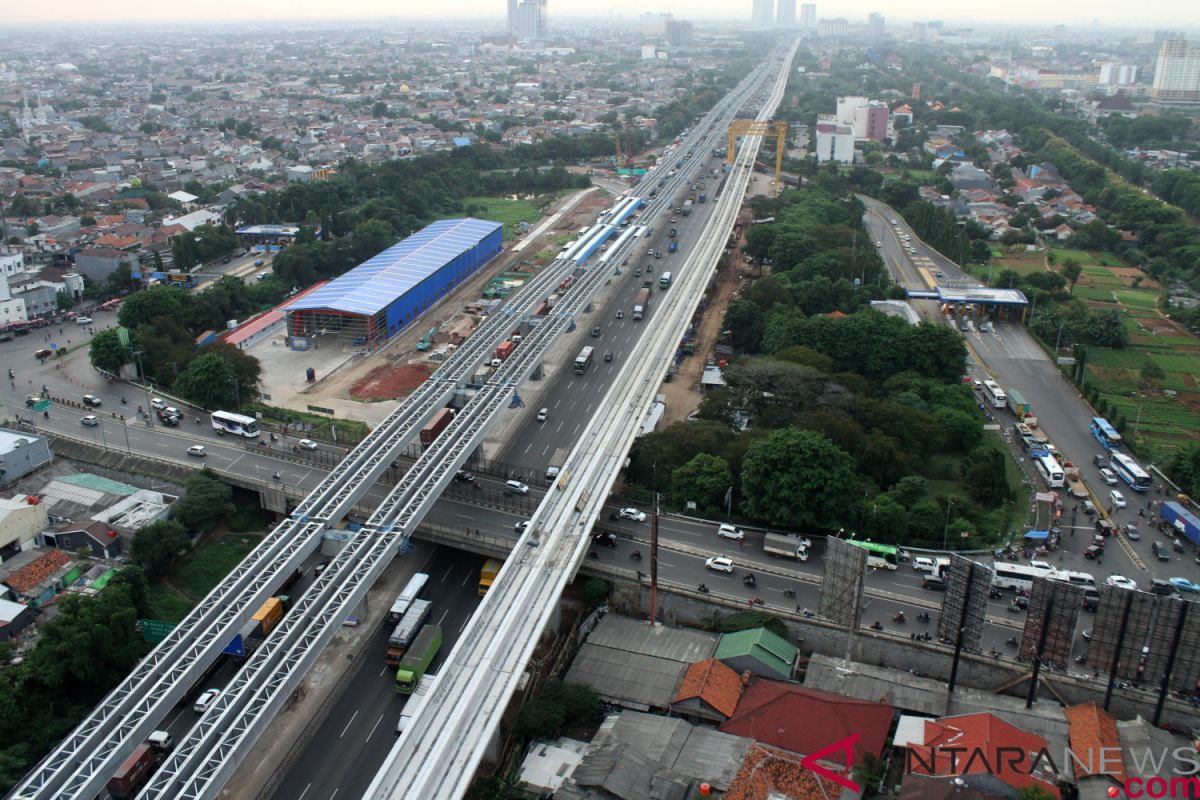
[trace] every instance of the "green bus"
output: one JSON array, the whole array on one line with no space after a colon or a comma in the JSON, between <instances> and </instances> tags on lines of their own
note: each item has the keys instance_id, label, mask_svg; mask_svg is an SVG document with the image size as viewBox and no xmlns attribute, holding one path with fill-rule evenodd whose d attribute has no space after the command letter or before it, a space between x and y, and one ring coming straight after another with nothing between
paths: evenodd
<instances>
[{"instance_id":1,"label":"green bus","mask_svg":"<svg viewBox=\"0 0 1200 800\"><path fill-rule=\"evenodd\" d=\"M668 271L663 273L660 277L660 289L666 289L670 287L672 280L672 273Z\"/></svg>"},{"instance_id":2,"label":"green bus","mask_svg":"<svg viewBox=\"0 0 1200 800\"><path fill-rule=\"evenodd\" d=\"M892 570L897 569L899 549L895 546L853 539L847 539L849 543L868 552L867 566L872 568Z\"/></svg>"}]
</instances>

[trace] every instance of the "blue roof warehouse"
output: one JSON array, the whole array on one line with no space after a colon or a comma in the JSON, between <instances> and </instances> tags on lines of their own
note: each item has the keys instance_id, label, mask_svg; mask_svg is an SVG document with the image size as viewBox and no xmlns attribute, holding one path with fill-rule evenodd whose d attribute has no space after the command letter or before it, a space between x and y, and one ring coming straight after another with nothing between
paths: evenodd
<instances>
[{"instance_id":1,"label":"blue roof warehouse","mask_svg":"<svg viewBox=\"0 0 1200 800\"><path fill-rule=\"evenodd\" d=\"M288 346L301 351L316 345L316 337L335 336L349 340L338 344L377 349L502 250L502 224L473 218L459 218L435 222L297 301L287 311Z\"/></svg>"}]
</instances>

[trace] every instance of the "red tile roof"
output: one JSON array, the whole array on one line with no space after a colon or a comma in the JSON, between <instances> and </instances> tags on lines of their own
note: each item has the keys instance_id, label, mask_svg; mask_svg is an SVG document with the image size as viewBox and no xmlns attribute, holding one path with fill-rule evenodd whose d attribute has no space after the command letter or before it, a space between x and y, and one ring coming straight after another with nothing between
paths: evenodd
<instances>
[{"instance_id":1,"label":"red tile roof","mask_svg":"<svg viewBox=\"0 0 1200 800\"><path fill-rule=\"evenodd\" d=\"M854 756L855 763L861 763L863 754L881 755L891 729L895 711L891 704L870 702L760 678L752 682L744 692L734 715L719 728L723 732L742 736L801 754L811 754L854 733L860 734Z\"/></svg>"},{"instance_id":2,"label":"red tile roof","mask_svg":"<svg viewBox=\"0 0 1200 800\"><path fill-rule=\"evenodd\" d=\"M1062 796L1051 775L1040 777L1029 773L1032 767L1050 769L1050 762L1044 757L1038 759L1038 754L1047 750L1046 739L1020 729L989 713L980 713L925 721L925 743L909 745L912 752L910 771L922 774L944 775L989 773L1019 790L1029 786L1037 786L1056 798ZM1017 751L1024 755L1023 759L1015 758Z\"/></svg>"},{"instance_id":3,"label":"red tile roof","mask_svg":"<svg viewBox=\"0 0 1200 800\"><path fill-rule=\"evenodd\" d=\"M70 562L70 557L63 551L55 549L48 552L39 558L12 573L4 582L12 589L19 594L27 593Z\"/></svg>"},{"instance_id":4,"label":"red tile roof","mask_svg":"<svg viewBox=\"0 0 1200 800\"><path fill-rule=\"evenodd\" d=\"M1068 707L1065 712L1069 727L1068 735L1072 751L1075 755L1074 770L1077 779L1092 776L1110 776L1122 785L1126 777L1121 749L1121 742L1115 719L1092 702Z\"/></svg>"},{"instance_id":5,"label":"red tile roof","mask_svg":"<svg viewBox=\"0 0 1200 800\"><path fill-rule=\"evenodd\" d=\"M750 747L728 790L722 796L723 800L762 800L784 797L794 800L826 800L840 796L842 788L833 782L819 777L802 765L800 756L757 744Z\"/></svg>"},{"instance_id":6,"label":"red tile roof","mask_svg":"<svg viewBox=\"0 0 1200 800\"><path fill-rule=\"evenodd\" d=\"M742 692L742 682L738 673L717 659L708 659L691 665L685 674L673 703L696 698L702 699L720 713L727 717L733 716Z\"/></svg>"}]
</instances>

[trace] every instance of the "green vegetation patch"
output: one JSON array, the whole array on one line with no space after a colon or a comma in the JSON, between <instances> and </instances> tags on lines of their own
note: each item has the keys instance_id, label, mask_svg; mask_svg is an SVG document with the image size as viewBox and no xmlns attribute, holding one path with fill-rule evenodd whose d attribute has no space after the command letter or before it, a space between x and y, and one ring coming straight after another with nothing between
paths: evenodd
<instances>
[{"instance_id":1,"label":"green vegetation patch","mask_svg":"<svg viewBox=\"0 0 1200 800\"><path fill-rule=\"evenodd\" d=\"M316 438L332 439L331 429L337 428L337 442L345 444L353 444L362 440L367 435L368 427L363 421L334 418L292 409L269 406L261 404L248 404L243 406L242 412L251 415L261 412L263 420L280 424L301 421L314 425L311 434Z\"/></svg>"},{"instance_id":2,"label":"green vegetation patch","mask_svg":"<svg viewBox=\"0 0 1200 800\"><path fill-rule=\"evenodd\" d=\"M196 603L229 574L231 570L245 558L261 540L261 535L241 534L227 534L211 538L193 549L171 576L170 583L176 590Z\"/></svg>"},{"instance_id":3,"label":"green vegetation patch","mask_svg":"<svg viewBox=\"0 0 1200 800\"><path fill-rule=\"evenodd\" d=\"M1134 290L1116 291L1117 298L1123 305L1145 309L1154 309L1156 306L1156 296L1149 292Z\"/></svg>"},{"instance_id":4,"label":"green vegetation patch","mask_svg":"<svg viewBox=\"0 0 1200 800\"><path fill-rule=\"evenodd\" d=\"M463 210L471 216L503 223L503 238L507 241L515 237L518 224L523 222L532 223L539 219L542 212L534 203L526 200L517 200L501 197L474 196L463 198L462 203Z\"/></svg>"}]
</instances>

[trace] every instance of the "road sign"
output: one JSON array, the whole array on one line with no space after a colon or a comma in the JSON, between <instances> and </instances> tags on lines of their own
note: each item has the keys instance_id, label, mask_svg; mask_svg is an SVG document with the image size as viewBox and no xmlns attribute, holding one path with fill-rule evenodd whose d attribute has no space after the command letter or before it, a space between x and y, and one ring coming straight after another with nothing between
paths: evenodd
<instances>
[{"instance_id":1,"label":"road sign","mask_svg":"<svg viewBox=\"0 0 1200 800\"><path fill-rule=\"evenodd\" d=\"M51 406L51 401L48 399L40 399L32 407L33 412L45 412L50 410Z\"/></svg>"},{"instance_id":2,"label":"road sign","mask_svg":"<svg viewBox=\"0 0 1200 800\"><path fill-rule=\"evenodd\" d=\"M166 638L176 626L176 624L163 621L148 619L139 620L138 627L144 640L149 643L156 643L160 642Z\"/></svg>"}]
</instances>

